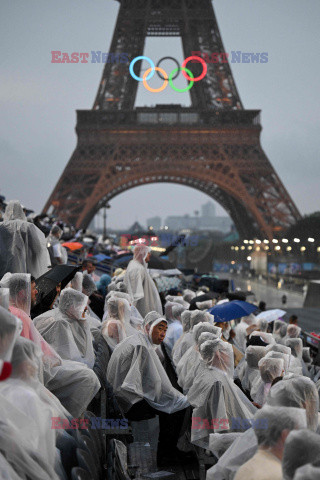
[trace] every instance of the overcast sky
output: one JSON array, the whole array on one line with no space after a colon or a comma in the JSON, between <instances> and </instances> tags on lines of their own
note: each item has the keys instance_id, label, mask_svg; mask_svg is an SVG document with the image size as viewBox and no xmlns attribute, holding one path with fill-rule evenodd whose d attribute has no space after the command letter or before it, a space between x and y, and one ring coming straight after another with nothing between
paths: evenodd
<instances>
[{"instance_id":1,"label":"overcast sky","mask_svg":"<svg viewBox=\"0 0 320 480\"><path fill-rule=\"evenodd\" d=\"M69 159L76 145L75 125L76 121L75 109L91 109L102 73L103 64L51 64L51 51L75 52L110 51L110 44L119 6L118 2L111 0L0 0L0 51L1 73L0 98L0 193L8 199L18 198L27 206L37 211L41 210ZM226 52L237 50L244 52L268 52L268 64L230 64L245 109L262 109L262 146L302 214L319 210L320 148L320 97L319 92L320 0L214 0L213 4ZM126 227L137 219L143 223L150 216L159 215L164 218L168 215L191 214L207 201L208 197L200 192L178 185L155 184L132 189L112 199L107 222L114 228ZM180 62L183 58L180 39L148 38L145 53L157 61L164 56L173 54ZM139 87L136 106L171 102L189 105L188 94L176 94L168 89L156 98ZM217 214L223 214L222 207L217 207Z\"/></svg>"}]
</instances>

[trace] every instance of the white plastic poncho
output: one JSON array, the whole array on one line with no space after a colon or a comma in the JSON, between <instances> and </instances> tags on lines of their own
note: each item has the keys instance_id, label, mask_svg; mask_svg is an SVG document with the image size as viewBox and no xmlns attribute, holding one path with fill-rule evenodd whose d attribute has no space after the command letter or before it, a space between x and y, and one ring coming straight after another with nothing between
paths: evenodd
<instances>
[{"instance_id":1,"label":"white plastic poncho","mask_svg":"<svg viewBox=\"0 0 320 480\"><path fill-rule=\"evenodd\" d=\"M108 300L113 297L120 298L127 300L130 306L131 311L130 316L130 322L131 326L140 331L142 331L143 318L136 308L133 304L133 301L131 297L128 293L116 291L112 291L108 293L105 299L104 310L103 321L107 319L108 313Z\"/></svg>"},{"instance_id":2,"label":"white plastic poncho","mask_svg":"<svg viewBox=\"0 0 320 480\"><path fill-rule=\"evenodd\" d=\"M284 372L285 376L289 371L290 357L290 355L276 351L274 351L270 350L265 356L264 358L282 359L284 363Z\"/></svg>"},{"instance_id":3,"label":"white plastic poncho","mask_svg":"<svg viewBox=\"0 0 320 480\"><path fill-rule=\"evenodd\" d=\"M53 412L46 403L42 402L36 391L28 385L29 380L37 382L38 371L41 351L37 352L38 359L32 352L38 349L31 341L21 338L17 340L12 353L12 367L13 365L12 377L0 383L0 401L1 407L0 420L8 424L12 424L17 428L21 429L21 436L26 444L29 444L39 456L44 464L50 467L52 471L54 470L55 458L55 451L56 431L51 429L51 420ZM19 414L17 417L17 410Z\"/></svg>"},{"instance_id":4,"label":"white plastic poncho","mask_svg":"<svg viewBox=\"0 0 320 480\"><path fill-rule=\"evenodd\" d=\"M193 343L183 355L179 361L176 367L176 371L180 379L183 379L188 372L188 368L192 365L192 359L190 365L188 361L190 355L194 360L199 354L198 345L198 341L201 334L205 332L209 332L215 334L217 338L221 338L222 332L221 328L215 326L208 322L201 322L194 326L192 330ZM197 355L194 354L196 351ZM185 365L188 364L188 367Z\"/></svg>"},{"instance_id":5,"label":"white plastic poncho","mask_svg":"<svg viewBox=\"0 0 320 480\"><path fill-rule=\"evenodd\" d=\"M130 261L127 268L124 279L124 283L128 292L133 299L133 303L143 317L151 311L156 311L160 314L162 314L162 306L159 294L156 286L149 273L145 259L151 249L144 245L135 245L133 260Z\"/></svg>"},{"instance_id":6,"label":"white plastic poncho","mask_svg":"<svg viewBox=\"0 0 320 480\"><path fill-rule=\"evenodd\" d=\"M166 318L168 322L168 327L165 338L164 343L169 356L172 358L172 351L175 344L179 339L183 333L183 329L181 321L181 316L185 309L182 305L172 302L168 302L165 306L165 312Z\"/></svg>"},{"instance_id":7,"label":"white plastic poncho","mask_svg":"<svg viewBox=\"0 0 320 480\"><path fill-rule=\"evenodd\" d=\"M254 380L260 376L259 371L258 362L264 357L267 352L265 347L261 346L254 346L250 345L245 352L245 360L239 368L238 372L238 376L241 382L242 387L250 393Z\"/></svg>"},{"instance_id":8,"label":"white plastic poncho","mask_svg":"<svg viewBox=\"0 0 320 480\"><path fill-rule=\"evenodd\" d=\"M47 317L39 316L35 322L36 327L42 335L45 340L52 346L63 359L85 363L89 368L93 367L95 359L90 328L83 314L87 304L88 297L82 293L67 287L62 291L58 308L52 311L52 317Z\"/></svg>"},{"instance_id":9,"label":"white plastic poncho","mask_svg":"<svg viewBox=\"0 0 320 480\"><path fill-rule=\"evenodd\" d=\"M101 332L111 349L114 350L115 346L128 336L137 334L137 330L131 326L130 321L131 310L130 305L125 298L119 298L113 295L108 301L108 312L106 320L102 323Z\"/></svg>"},{"instance_id":10,"label":"white plastic poncho","mask_svg":"<svg viewBox=\"0 0 320 480\"><path fill-rule=\"evenodd\" d=\"M207 471L207 480L233 480L240 467L254 456L258 449L257 435L254 430L254 428L250 428L236 439L229 448L218 461L219 462ZM273 424L278 424L281 420L281 416L286 417L289 415L294 421L298 428L305 428L306 422L306 416L304 411L297 405L293 406L296 408L289 408L280 403L280 405L275 404L271 410L266 406L256 412L254 419L266 417L268 421L267 425L271 427L269 429L271 436L273 433ZM255 421L253 425L262 427L261 423ZM259 431L264 433L264 428ZM271 412L271 418L270 416L268 410ZM283 382L279 382L278 385Z\"/></svg>"},{"instance_id":11,"label":"white plastic poncho","mask_svg":"<svg viewBox=\"0 0 320 480\"><path fill-rule=\"evenodd\" d=\"M190 347L181 359L178 365L183 361L183 368L180 369L180 373L178 376L178 382L182 389L186 395L192 385L195 379L205 367L205 364L199 352L200 347L205 341L209 340L213 340L219 337L215 334L209 331L205 331L198 337L196 345Z\"/></svg>"},{"instance_id":12,"label":"white plastic poncho","mask_svg":"<svg viewBox=\"0 0 320 480\"><path fill-rule=\"evenodd\" d=\"M183 292L183 300L189 303L190 305L191 300L196 296L195 292L189 289L185 289Z\"/></svg>"},{"instance_id":13,"label":"white plastic poncho","mask_svg":"<svg viewBox=\"0 0 320 480\"><path fill-rule=\"evenodd\" d=\"M316 467L309 463L299 468L295 471L295 474L293 480L318 480L320 477L320 466Z\"/></svg>"},{"instance_id":14,"label":"white plastic poncho","mask_svg":"<svg viewBox=\"0 0 320 480\"><path fill-rule=\"evenodd\" d=\"M0 288L0 306L1 306L7 310L9 309L9 292L10 292L8 288Z\"/></svg>"},{"instance_id":15,"label":"white plastic poncho","mask_svg":"<svg viewBox=\"0 0 320 480\"><path fill-rule=\"evenodd\" d=\"M273 331L273 335L277 343L283 344L284 342L284 338L286 337L287 329L287 325L284 321L280 320L276 320L275 322L274 320Z\"/></svg>"},{"instance_id":16,"label":"white plastic poncho","mask_svg":"<svg viewBox=\"0 0 320 480\"><path fill-rule=\"evenodd\" d=\"M246 343L247 331L246 331L248 327L256 323L256 318L252 313L248 316L242 317L240 321L236 326L234 330L235 334L234 343L235 347L242 353L244 354L246 349Z\"/></svg>"},{"instance_id":17,"label":"white plastic poncho","mask_svg":"<svg viewBox=\"0 0 320 480\"><path fill-rule=\"evenodd\" d=\"M316 432L318 425L319 397L315 384L307 377L301 376L299 377L288 378L284 377L283 380L277 383L270 389L266 403L272 406L280 406L304 408L306 410L307 422L308 428Z\"/></svg>"},{"instance_id":18,"label":"white plastic poncho","mask_svg":"<svg viewBox=\"0 0 320 480\"><path fill-rule=\"evenodd\" d=\"M0 279L6 272L17 273L31 273L36 279L47 271L50 264L50 257L46 245L46 240L44 234L32 223L28 222L19 201L10 201L7 206L4 215L3 222L0 223Z\"/></svg>"},{"instance_id":19,"label":"white plastic poncho","mask_svg":"<svg viewBox=\"0 0 320 480\"><path fill-rule=\"evenodd\" d=\"M249 337L250 339L255 336L259 336L263 342L268 344L268 345L276 343L274 338L272 334L266 332L258 331L256 331L256 330L252 332Z\"/></svg>"},{"instance_id":20,"label":"white plastic poncho","mask_svg":"<svg viewBox=\"0 0 320 480\"><path fill-rule=\"evenodd\" d=\"M284 372L284 363L283 359L279 358L269 358L264 357L258 363L260 374L253 382L252 387L250 391L250 395L254 402L259 405L263 406L266 400L268 394L271 387L272 382L275 378L283 376Z\"/></svg>"},{"instance_id":21,"label":"white plastic poncho","mask_svg":"<svg viewBox=\"0 0 320 480\"><path fill-rule=\"evenodd\" d=\"M320 436L312 431L306 429L302 430L291 431L286 439L283 453L282 466L284 480L293 480L295 472L299 467L315 461L319 462L320 458Z\"/></svg>"},{"instance_id":22,"label":"white plastic poncho","mask_svg":"<svg viewBox=\"0 0 320 480\"><path fill-rule=\"evenodd\" d=\"M231 345L218 339L214 340L209 340L203 343L200 348L200 353L207 366L207 367L194 382L188 393L188 399L193 408L193 420L191 434L191 442L204 448L208 448L209 437L210 433L227 432L231 430L236 431L248 429L247 423L241 424L254 416L256 409L244 394L233 382L233 365L234 361L233 350Z\"/></svg>"},{"instance_id":23,"label":"white plastic poncho","mask_svg":"<svg viewBox=\"0 0 320 480\"><path fill-rule=\"evenodd\" d=\"M172 352L172 356L174 364L176 367L181 358L188 349L195 343L192 331L195 325L202 322L207 322L208 320L205 312L198 310L194 310L190 312L190 330L181 336L179 340L175 345ZM182 315L186 315L187 311L182 313Z\"/></svg>"},{"instance_id":24,"label":"white plastic poncho","mask_svg":"<svg viewBox=\"0 0 320 480\"><path fill-rule=\"evenodd\" d=\"M113 388L114 393L122 409L126 412L136 403L144 399L155 409L168 413L172 413L186 408L189 404L186 397L176 390L172 385L163 367L155 350L155 346L152 342L152 329L161 321L166 321L156 312L151 312L146 316L144 324L145 333L139 333L133 336L124 339L121 343L117 345L111 356L108 367L107 377Z\"/></svg>"},{"instance_id":25,"label":"white plastic poncho","mask_svg":"<svg viewBox=\"0 0 320 480\"><path fill-rule=\"evenodd\" d=\"M4 361L9 362L10 361L14 345L16 340L19 336L22 330L22 322L16 317L2 307L0 305L0 359Z\"/></svg>"},{"instance_id":26,"label":"white plastic poncho","mask_svg":"<svg viewBox=\"0 0 320 480\"><path fill-rule=\"evenodd\" d=\"M52 394L39 380L38 370L42 368L42 353L40 348L31 341L19 336L14 346L11 362L12 364L12 373L8 381L3 383L6 386L11 383L17 385L23 384L24 387L34 390L42 402L50 409L52 417L58 417L66 418L71 415L63 406L55 395Z\"/></svg>"},{"instance_id":27,"label":"white plastic poncho","mask_svg":"<svg viewBox=\"0 0 320 480\"><path fill-rule=\"evenodd\" d=\"M287 338L285 341L285 345L291 349L290 365L289 370L291 372L298 375L302 375L302 357L303 343L301 338Z\"/></svg>"},{"instance_id":28,"label":"white plastic poncho","mask_svg":"<svg viewBox=\"0 0 320 480\"><path fill-rule=\"evenodd\" d=\"M287 338L299 338L301 332L301 328L296 325L292 324L289 324L287 327Z\"/></svg>"},{"instance_id":29,"label":"white plastic poncho","mask_svg":"<svg viewBox=\"0 0 320 480\"><path fill-rule=\"evenodd\" d=\"M30 274L14 274L12 275L7 275L7 280L10 290L10 311L22 321L23 327L20 334L25 338L30 339L41 348L43 354L42 358L43 364L43 380L46 387L57 396L65 408L75 417L81 415L100 388L100 384L98 379L94 372L88 368L82 363L72 361L62 360L55 350L47 343L36 328L37 324L46 323L50 324L50 317L48 317L48 312L38 317L33 323L29 315L30 311ZM2 317L2 329L5 321L11 318L6 315Z\"/></svg>"}]
</instances>

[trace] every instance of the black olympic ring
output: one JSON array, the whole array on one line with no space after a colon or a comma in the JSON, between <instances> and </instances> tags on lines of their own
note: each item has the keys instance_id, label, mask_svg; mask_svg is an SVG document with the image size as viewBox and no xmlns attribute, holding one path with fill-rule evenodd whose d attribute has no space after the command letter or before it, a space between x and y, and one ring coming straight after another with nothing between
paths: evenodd
<instances>
[{"instance_id":1,"label":"black olympic ring","mask_svg":"<svg viewBox=\"0 0 320 480\"><path fill-rule=\"evenodd\" d=\"M164 60L171 60L176 63L177 69L178 69L176 74L175 75L172 79L173 80L177 78L180 72L180 65L177 60L173 57L168 56L166 57L162 57L158 62L156 66L157 67L159 67L160 63ZM156 70L156 72L161 80L165 80L166 79L162 76L158 70Z\"/></svg>"},{"instance_id":2,"label":"black olympic ring","mask_svg":"<svg viewBox=\"0 0 320 480\"><path fill-rule=\"evenodd\" d=\"M177 78L180 73L180 66L179 62L173 57L167 56L166 57L162 57L158 62L156 66L157 67L159 67L160 63L163 61L168 59L174 61L178 69L177 73L175 75L172 79L173 80ZM161 80L165 80L163 76L160 74L158 70L156 70L156 72L160 78ZM141 69L142 72L148 70L146 69Z\"/></svg>"}]
</instances>

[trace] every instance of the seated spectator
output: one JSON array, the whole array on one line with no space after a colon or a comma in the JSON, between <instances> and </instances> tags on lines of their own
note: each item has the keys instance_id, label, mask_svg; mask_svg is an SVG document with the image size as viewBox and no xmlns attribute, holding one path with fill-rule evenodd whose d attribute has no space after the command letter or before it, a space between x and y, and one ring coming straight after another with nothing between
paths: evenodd
<instances>
[{"instance_id":1,"label":"seated spectator","mask_svg":"<svg viewBox=\"0 0 320 480\"><path fill-rule=\"evenodd\" d=\"M282 462L283 476L284 480L293 480L296 470L300 467L307 464L315 462L320 462L320 435L306 429L292 432L288 436L285 443Z\"/></svg>"},{"instance_id":2,"label":"seated spectator","mask_svg":"<svg viewBox=\"0 0 320 480\"><path fill-rule=\"evenodd\" d=\"M89 325L87 322L85 313L88 299L87 295L67 287L61 294L58 309L53 310L52 316L41 319L38 316L35 320L36 327L44 338L64 360L71 360L84 363L90 368L93 367L95 359L93 347L93 340Z\"/></svg>"},{"instance_id":3,"label":"seated spectator","mask_svg":"<svg viewBox=\"0 0 320 480\"><path fill-rule=\"evenodd\" d=\"M192 332L195 325L202 322L207 322L208 318L205 312L198 310L193 310L190 314L190 330L180 337L181 341L177 341L172 351L172 356L174 365L176 366L181 358L184 354L194 343L194 338ZM185 310L182 315L189 316Z\"/></svg>"},{"instance_id":4,"label":"seated spectator","mask_svg":"<svg viewBox=\"0 0 320 480\"><path fill-rule=\"evenodd\" d=\"M100 279L100 277L99 276L95 274L96 266L93 259L84 259L82 263L82 269L83 273L87 273L93 280L94 282L98 282Z\"/></svg>"},{"instance_id":5,"label":"seated spectator","mask_svg":"<svg viewBox=\"0 0 320 480\"><path fill-rule=\"evenodd\" d=\"M168 322L168 329L166 333L166 336L163 343L164 343L167 352L170 358L172 358L172 350L175 344L179 339L182 335L183 331L181 320L181 314L186 310L183 306L179 304L171 302L167 302L165 306L165 315Z\"/></svg>"},{"instance_id":6,"label":"seated spectator","mask_svg":"<svg viewBox=\"0 0 320 480\"><path fill-rule=\"evenodd\" d=\"M269 358L263 357L258 363L259 370L261 375L253 381L252 386L250 391L250 395L255 404L262 406L264 405L273 381L276 378L284 376L284 363L283 359L279 358Z\"/></svg>"},{"instance_id":7,"label":"seated spectator","mask_svg":"<svg viewBox=\"0 0 320 480\"><path fill-rule=\"evenodd\" d=\"M209 340L203 343L200 348L200 353L206 365L206 367L195 380L188 393L188 399L193 408L193 423L191 433L191 442L206 449L209 441L209 434L214 433L233 430L243 430L248 427L241 424L241 421L251 419L256 411L256 409L240 389L233 383L233 372L234 368L233 351L231 345L220 340ZM236 418L239 425L233 425L233 418Z\"/></svg>"},{"instance_id":8,"label":"seated spectator","mask_svg":"<svg viewBox=\"0 0 320 480\"><path fill-rule=\"evenodd\" d=\"M305 414L304 410L295 408L278 407L274 408L266 406L255 414L253 427L257 438L258 446L257 453L239 469L234 480L282 480L282 470L281 463L286 439L290 431L298 429L305 428L306 424Z\"/></svg>"},{"instance_id":9,"label":"seated spectator","mask_svg":"<svg viewBox=\"0 0 320 480\"><path fill-rule=\"evenodd\" d=\"M1 240L0 247L0 279L8 272L13 273L29 273L37 278L46 272L50 265L50 258L47 250L45 236L35 225L27 221L25 214L19 201L10 201L7 206L4 215L3 220L0 224L0 236Z\"/></svg>"},{"instance_id":10,"label":"seated spectator","mask_svg":"<svg viewBox=\"0 0 320 480\"><path fill-rule=\"evenodd\" d=\"M56 265L66 264L68 260L68 255L66 249L62 246L60 242L60 238L62 237L63 231L58 225L54 225L51 229L48 237L47 238L47 246L50 257L52 267Z\"/></svg>"},{"instance_id":11,"label":"seated spectator","mask_svg":"<svg viewBox=\"0 0 320 480\"><path fill-rule=\"evenodd\" d=\"M108 313L106 318L102 324L101 331L103 336L112 350L125 338L131 335L137 334L138 331L130 324L130 320L131 310L130 305L126 299L113 296L108 301Z\"/></svg>"}]
</instances>

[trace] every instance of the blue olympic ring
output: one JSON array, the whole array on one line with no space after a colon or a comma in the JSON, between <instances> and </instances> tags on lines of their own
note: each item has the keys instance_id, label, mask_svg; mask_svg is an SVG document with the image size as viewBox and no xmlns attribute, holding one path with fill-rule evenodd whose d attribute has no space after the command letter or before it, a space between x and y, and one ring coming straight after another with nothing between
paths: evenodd
<instances>
[{"instance_id":1,"label":"blue olympic ring","mask_svg":"<svg viewBox=\"0 0 320 480\"><path fill-rule=\"evenodd\" d=\"M155 72L155 65L153 61L149 58L145 56L139 56L132 60L132 62L130 64L129 70L131 75L135 80L139 81L143 81L143 78L137 76L134 72L133 68L136 62L140 60L145 60L149 62L151 66L152 70L148 77L147 76L147 80L150 80L153 76Z\"/></svg>"}]
</instances>

